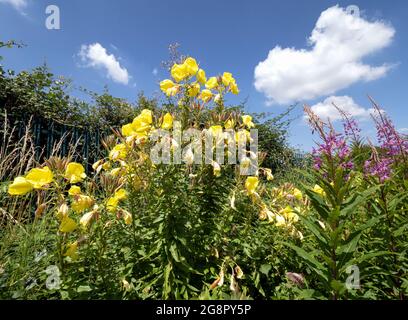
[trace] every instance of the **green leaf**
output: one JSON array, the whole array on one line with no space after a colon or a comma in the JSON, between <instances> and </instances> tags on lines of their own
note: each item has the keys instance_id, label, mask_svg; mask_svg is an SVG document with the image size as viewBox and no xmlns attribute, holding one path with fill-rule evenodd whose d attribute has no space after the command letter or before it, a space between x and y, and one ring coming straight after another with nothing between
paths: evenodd
<instances>
[{"instance_id":1,"label":"green leaf","mask_svg":"<svg viewBox=\"0 0 408 320\"><path fill-rule=\"evenodd\" d=\"M82 285L78 287L77 290L78 293L84 292L88 292L92 291L91 287L87 285L84 286Z\"/></svg>"},{"instance_id":2,"label":"green leaf","mask_svg":"<svg viewBox=\"0 0 408 320\"><path fill-rule=\"evenodd\" d=\"M270 264L263 264L259 269L259 271L267 276L272 267Z\"/></svg>"},{"instance_id":3,"label":"green leaf","mask_svg":"<svg viewBox=\"0 0 408 320\"><path fill-rule=\"evenodd\" d=\"M307 252L303 249L295 245L290 243L282 242L282 244L291 248L302 258L303 258L306 263L312 268L314 272L327 282L329 280L328 279L324 272L326 269L323 265L323 264L316 260L311 254Z\"/></svg>"}]
</instances>

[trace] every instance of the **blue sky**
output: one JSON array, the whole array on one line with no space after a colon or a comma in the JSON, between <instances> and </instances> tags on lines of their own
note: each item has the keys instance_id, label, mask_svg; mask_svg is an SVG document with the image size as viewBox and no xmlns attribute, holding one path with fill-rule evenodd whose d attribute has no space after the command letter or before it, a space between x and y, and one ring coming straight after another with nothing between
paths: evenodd
<instances>
[{"instance_id":1,"label":"blue sky","mask_svg":"<svg viewBox=\"0 0 408 320\"><path fill-rule=\"evenodd\" d=\"M393 119L397 128L406 131L408 127L408 110L405 104L408 99L408 37L404 34L408 28L408 1L291 1L208 1L204 2L182 1L143 1L53 0L0 0L0 40L14 39L26 43L25 49L1 50L5 66L18 70L28 69L46 62L54 73L72 78L75 84L99 92L107 85L113 95L135 101L138 92L143 91L148 95L159 95L158 82L168 76L160 65L168 56L168 45L176 42L180 44L182 53L195 57L210 76L230 70L236 78L241 91L238 97L230 97L232 104L247 99L247 112L272 112L277 114L296 101L300 103L293 115L299 117L290 127L290 144L308 151L314 144L306 122L302 118L302 104L307 103L322 115L335 121L336 117L331 109L331 102L344 106L359 119L366 134L372 136L374 131L368 117L370 105L366 95L371 95ZM52 3L60 8L61 30L48 30L45 26L46 15L45 8ZM95 61L90 49L94 43L99 43L103 57ZM360 10L360 16L349 18L345 8L356 4ZM316 35L310 39L313 29Z\"/></svg>"}]
</instances>

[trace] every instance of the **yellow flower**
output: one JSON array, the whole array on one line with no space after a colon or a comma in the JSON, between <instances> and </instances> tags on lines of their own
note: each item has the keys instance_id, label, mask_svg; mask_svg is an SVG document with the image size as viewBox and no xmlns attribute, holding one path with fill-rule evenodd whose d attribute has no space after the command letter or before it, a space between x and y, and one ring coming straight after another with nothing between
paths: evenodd
<instances>
[{"instance_id":1,"label":"yellow flower","mask_svg":"<svg viewBox=\"0 0 408 320\"><path fill-rule=\"evenodd\" d=\"M64 252L64 256L68 256L69 257L73 260L77 260L78 258L77 247L78 249L78 242L76 241L68 245L68 247L65 253Z\"/></svg>"},{"instance_id":2,"label":"yellow flower","mask_svg":"<svg viewBox=\"0 0 408 320\"><path fill-rule=\"evenodd\" d=\"M77 195L79 195L81 192L81 190L79 186L74 185L68 190L68 194L72 196Z\"/></svg>"},{"instance_id":3,"label":"yellow flower","mask_svg":"<svg viewBox=\"0 0 408 320\"><path fill-rule=\"evenodd\" d=\"M207 102L211 99L213 95L211 91L206 89L203 89L201 93L200 98L202 101Z\"/></svg>"},{"instance_id":4,"label":"yellow flower","mask_svg":"<svg viewBox=\"0 0 408 320\"><path fill-rule=\"evenodd\" d=\"M196 74L198 70L198 66L196 60L194 58L190 57L184 61L184 63L185 67L190 76L192 76Z\"/></svg>"},{"instance_id":5,"label":"yellow flower","mask_svg":"<svg viewBox=\"0 0 408 320\"><path fill-rule=\"evenodd\" d=\"M239 90L237 85L235 81L235 80L231 82L230 85L230 89L232 93L236 95L239 94Z\"/></svg>"},{"instance_id":6,"label":"yellow flower","mask_svg":"<svg viewBox=\"0 0 408 320\"><path fill-rule=\"evenodd\" d=\"M153 119L152 118L152 111L148 109L144 109L139 116L143 121L149 124L152 124Z\"/></svg>"},{"instance_id":7,"label":"yellow flower","mask_svg":"<svg viewBox=\"0 0 408 320\"><path fill-rule=\"evenodd\" d=\"M152 120L152 114L151 110L145 109L144 109L139 116L136 117L133 121L131 126L132 130L131 132L126 132L130 135L127 136L135 136L140 137L147 136L147 135L151 128Z\"/></svg>"},{"instance_id":8,"label":"yellow flower","mask_svg":"<svg viewBox=\"0 0 408 320\"><path fill-rule=\"evenodd\" d=\"M62 219L66 216L67 216L69 209L68 205L66 203L62 203L64 204L61 204L57 211L56 216L57 214L58 219Z\"/></svg>"},{"instance_id":9,"label":"yellow flower","mask_svg":"<svg viewBox=\"0 0 408 320\"><path fill-rule=\"evenodd\" d=\"M237 143L245 143L251 139L250 136L250 132L246 130L241 130L235 133L235 139Z\"/></svg>"},{"instance_id":10,"label":"yellow flower","mask_svg":"<svg viewBox=\"0 0 408 320\"><path fill-rule=\"evenodd\" d=\"M294 187L293 195L294 195L296 199L301 200L302 200L302 196L303 196L301 191L299 189L295 188Z\"/></svg>"},{"instance_id":11,"label":"yellow flower","mask_svg":"<svg viewBox=\"0 0 408 320\"><path fill-rule=\"evenodd\" d=\"M120 189L115 192L114 196L110 197L107 202L107 207L108 211L113 212L115 211L120 201L127 198L127 194L126 190L122 189Z\"/></svg>"},{"instance_id":12,"label":"yellow flower","mask_svg":"<svg viewBox=\"0 0 408 320\"><path fill-rule=\"evenodd\" d=\"M116 209L118 205L119 201L118 199L114 197L110 197L107 202L107 210L110 212L114 212Z\"/></svg>"},{"instance_id":13,"label":"yellow flower","mask_svg":"<svg viewBox=\"0 0 408 320\"><path fill-rule=\"evenodd\" d=\"M108 160L108 162L105 162L102 166L103 169L105 170L109 170L111 168L111 164Z\"/></svg>"},{"instance_id":14,"label":"yellow flower","mask_svg":"<svg viewBox=\"0 0 408 320\"><path fill-rule=\"evenodd\" d=\"M124 125L123 125L121 129L122 135L126 137L133 135L135 133L132 126L132 123Z\"/></svg>"},{"instance_id":15,"label":"yellow flower","mask_svg":"<svg viewBox=\"0 0 408 320\"><path fill-rule=\"evenodd\" d=\"M125 224L130 225L132 222L132 217L131 213L125 210L123 210L123 217Z\"/></svg>"},{"instance_id":16,"label":"yellow flower","mask_svg":"<svg viewBox=\"0 0 408 320\"><path fill-rule=\"evenodd\" d=\"M67 216L64 216L61 222L59 229L60 232L65 233L69 233L73 231L77 228L77 225L75 221L66 215Z\"/></svg>"},{"instance_id":17,"label":"yellow flower","mask_svg":"<svg viewBox=\"0 0 408 320\"><path fill-rule=\"evenodd\" d=\"M281 227L286 225L286 221L284 217L278 214L275 217L276 223L274 224L278 227Z\"/></svg>"},{"instance_id":18,"label":"yellow flower","mask_svg":"<svg viewBox=\"0 0 408 320\"><path fill-rule=\"evenodd\" d=\"M206 88L209 89L213 89L218 85L218 81L216 77L210 77L207 81L205 85Z\"/></svg>"},{"instance_id":19,"label":"yellow flower","mask_svg":"<svg viewBox=\"0 0 408 320\"><path fill-rule=\"evenodd\" d=\"M246 180L245 185L246 191L247 189L248 194L253 194L256 190L257 187L259 183L259 181L257 177L248 177Z\"/></svg>"},{"instance_id":20,"label":"yellow flower","mask_svg":"<svg viewBox=\"0 0 408 320\"><path fill-rule=\"evenodd\" d=\"M313 189L314 192L322 196L325 196L325 192L320 186L316 184Z\"/></svg>"},{"instance_id":21,"label":"yellow flower","mask_svg":"<svg viewBox=\"0 0 408 320\"><path fill-rule=\"evenodd\" d=\"M83 228L87 228L91 221L94 217L99 206L95 205L93 210L84 214L81 218L80 221L80 223Z\"/></svg>"},{"instance_id":22,"label":"yellow flower","mask_svg":"<svg viewBox=\"0 0 408 320\"><path fill-rule=\"evenodd\" d=\"M177 81L175 82L179 82L183 80L189 76L189 72L188 67L186 64L174 64L172 68L171 69L171 73L172 77Z\"/></svg>"},{"instance_id":23,"label":"yellow flower","mask_svg":"<svg viewBox=\"0 0 408 320\"><path fill-rule=\"evenodd\" d=\"M120 189L115 192L114 197L118 199L119 200L123 200L127 198L127 193L125 189Z\"/></svg>"},{"instance_id":24,"label":"yellow flower","mask_svg":"<svg viewBox=\"0 0 408 320\"><path fill-rule=\"evenodd\" d=\"M263 170L265 171L264 172L268 181L272 181L274 179L274 175L273 177L271 169L267 168Z\"/></svg>"},{"instance_id":25,"label":"yellow flower","mask_svg":"<svg viewBox=\"0 0 408 320\"><path fill-rule=\"evenodd\" d=\"M199 82L204 85L206 82L207 81L205 71L203 69L199 69L196 77L198 82Z\"/></svg>"},{"instance_id":26,"label":"yellow flower","mask_svg":"<svg viewBox=\"0 0 408 320\"><path fill-rule=\"evenodd\" d=\"M188 95L191 97L195 97L199 94L200 90L200 85L199 83L195 83L193 84L188 89Z\"/></svg>"},{"instance_id":27,"label":"yellow flower","mask_svg":"<svg viewBox=\"0 0 408 320\"><path fill-rule=\"evenodd\" d=\"M85 171L84 167L80 164L78 163L72 162L67 165L66 171L64 177L72 183L72 184L80 182L86 177Z\"/></svg>"},{"instance_id":28,"label":"yellow flower","mask_svg":"<svg viewBox=\"0 0 408 320\"><path fill-rule=\"evenodd\" d=\"M267 217L270 222L272 222L275 217L275 214L271 211L270 211L266 205L262 205L261 211L259 215L259 216L261 220L265 220Z\"/></svg>"},{"instance_id":29,"label":"yellow flower","mask_svg":"<svg viewBox=\"0 0 408 320\"><path fill-rule=\"evenodd\" d=\"M235 125L234 120L232 119L230 119L226 121L224 125L225 129L233 129Z\"/></svg>"},{"instance_id":30,"label":"yellow flower","mask_svg":"<svg viewBox=\"0 0 408 320\"><path fill-rule=\"evenodd\" d=\"M173 118L171 114L170 113L166 113L163 118L162 128L166 130L170 130L172 128L173 124Z\"/></svg>"},{"instance_id":31,"label":"yellow flower","mask_svg":"<svg viewBox=\"0 0 408 320\"><path fill-rule=\"evenodd\" d=\"M36 168L32 169L28 172L26 176L26 180L31 183L34 187L36 189L38 189L42 187L47 184L51 183L53 180L53 174L50 169L46 166L43 168Z\"/></svg>"},{"instance_id":32,"label":"yellow flower","mask_svg":"<svg viewBox=\"0 0 408 320\"><path fill-rule=\"evenodd\" d=\"M234 80L231 73L227 72L224 72L222 77L222 81L225 86L227 86Z\"/></svg>"},{"instance_id":33,"label":"yellow flower","mask_svg":"<svg viewBox=\"0 0 408 320\"><path fill-rule=\"evenodd\" d=\"M115 168L113 169L108 173L113 176L118 176L122 169L123 168Z\"/></svg>"},{"instance_id":34,"label":"yellow flower","mask_svg":"<svg viewBox=\"0 0 408 320\"><path fill-rule=\"evenodd\" d=\"M217 136L222 134L223 133L223 129L222 126L218 125L213 125L215 126L211 126L208 130L213 136Z\"/></svg>"},{"instance_id":35,"label":"yellow flower","mask_svg":"<svg viewBox=\"0 0 408 320\"><path fill-rule=\"evenodd\" d=\"M126 158L127 154L127 146L124 144L122 143L117 145L110 151L109 156L109 158L112 160L123 160Z\"/></svg>"},{"instance_id":36,"label":"yellow flower","mask_svg":"<svg viewBox=\"0 0 408 320\"><path fill-rule=\"evenodd\" d=\"M74 211L78 213L82 212L89 208L93 205L94 202L92 198L88 196L84 195L77 195L75 199L71 206Z\"/></svg>"},{"instance_id":37,"label":"yellow flower","mask_svg":"<svg viewBox=\"0 0 408 320\"><path fill-rule=\"evenodd\" d=\"M34 186L28 181L23 177L16 177L11 185L9 185L8 192L11 195L24 195L28 193L33 190Z\"/></svg>"},{"instance_id":38,"label":"yellow flower","mask_svg":"<svg viewBox=\"0 0 408 320\"><path fill-rule=\"evenodd\" d=\"M177 85L173 82L173 81L169 79L166 79L160 82L160 89L165 93L167 93L167 90L172 88Z\"/></svg>"},{"instance_id":39,"label":"yellow flower","mask_svg":"<svg viewBox=\"0 0 408 320\"><path fill-rule=\"evenodd\" d=\"M95 162L92 166L93 170L95 170L98 174L102 168L103 160L99 160Z\"/></svg>"},{"instance_id":40,"label":"yellow flower","mask_svg":"<svg viewBox=\"0 0 408 320\"><path fill-rule=\"evenodd\" d=\"M214 176L219 177L221 174L221 168L219 164L218 163L214 161L212 165L213 165L213 172Z\"/></svg>"},{"instance_id":41,"label":"yellow flower","mask_svg":"<svg viewBox=\"0 0 408 320\"><path fill-rule=\"evenodd\" d=\"M283 209L279 211L280 215L281 215L289 222L297 222L299 219L298 215L296 214L290 206L287 206Z\"/></svg>"},{"instance_id":42,"label":"yellow flower","mask_svg":"<svg viewBox=\"0 0 408 320\"><path fill-rule=\"evenodd\" d=\"M252 121L252 117L248 115L244 115L243 117L242 115L242 119L245 126L249 129L255 126L255 125Z\"/></svg>"}]
</instances>

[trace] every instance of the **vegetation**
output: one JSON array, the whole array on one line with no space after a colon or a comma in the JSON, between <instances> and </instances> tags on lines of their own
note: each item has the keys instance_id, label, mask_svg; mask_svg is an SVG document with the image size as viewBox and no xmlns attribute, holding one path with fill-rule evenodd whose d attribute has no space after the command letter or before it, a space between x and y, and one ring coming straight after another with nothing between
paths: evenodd
<instances>
[{"instance_id":1,"label":"vegetation","mask_svg":"<svg viewBox=\"0 0 408 320\"><path fill-rule=\"evenodd\" d=\"M29 130L20 140L9 142L13 132L5 120L0 151L0 298L7 299L321 299L405 299L408 288L407 266L408 154L408 139L395 130L390 119L373 103L377 111L374 117L379 139L377 146L364 144L356 122L344 113L344 133L337 133L330 123L325 123L305 107L312 128L321 138L309 161L314 165L296 168L292 150L286 146L286 114L267 120L264 115L246 115L241 106L229 107L225 104L228 94L239 94L237 82L229 72L209 78L192 57L175 57L169 68L171 78L161 81L160 88L166 96L164 104L141 96L135 106L106 92L101 95L92 94L94 104L82 102L66 94L68 82L56 82L44 67L16 75L1 69L0 96L8 113L15 117L42 110L41 116L76 125L93 124L111 128L114 133L103 141L107 156L93 164L93 172L87 175L83 165L72 160L77 148L73 145L69 156L61 158L57 143L53 156L40 162L35 161L34 146ZM175 133L178 126L184 130L211 134L211 139L224 141L223 131L233 130L238 153L227 153L224 163L215 158L204 164L196 146L204 142L206 135L200 134L192 140L179 138ZM167 153L175 158L180 151L181 164L153 161L152 152L159 143L170 147L161 149L160 155L164 160ZM252 127L259 130L259 155L250 152ZM228 163L237 154L239 163ZM160 131L168 134L157 138Z\"/></svg>"}]
</instances>

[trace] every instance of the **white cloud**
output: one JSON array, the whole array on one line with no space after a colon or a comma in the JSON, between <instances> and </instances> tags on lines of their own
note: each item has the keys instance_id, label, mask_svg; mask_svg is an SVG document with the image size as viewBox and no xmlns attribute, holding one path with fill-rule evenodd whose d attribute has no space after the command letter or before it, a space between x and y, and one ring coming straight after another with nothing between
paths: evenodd
<instances>
[{"instance_id":1,"label":"white cloud","mask_svg":"<svg viewBox=\"0 0 408 320\"><path fill-rule=\"evenodd\" d=\"M402 133L408 133L408 128L400 128L398 131Z\"/></svg>"},{"instance_id":2,"label":"white cloud","mask_svg":"<svg viewBox=\"0 0 408 320\"><path fill-rule=\"evenodd\" d=\"M332 94L359 81L371 81L384 76L391 67L388 63L378 66L371 66L362 62L363 58L389 45L395 33L393 27L382 21L368 21L360 17L349 14L342 7L334 6L322 12L309 38L309 45L308 49L282 48L278 45L270 51L266 60L259 62L255 69L255 88L265 94L268 104L278 103L283 104L304 100L312 99Z\"/></svg>"},{"instance_id":3,"label":"white cloud","mask_svg":"<svg viewBox=\"0 0 408 320\"><path fill-rule=\"evenodd\" d=\"M80 58L81 56L82 61L86 63L88 67L99 68L104 68L107 72L107 76L113 80L113 81L128 85L130 77L127 69L121 66L117 58L112 54L108 54L107 50L99 43L95 43L88 45L82 45L79 54Z\"/></svg>"},{"instance_id":4,"label":"white cloud","mask_svg":"<svg viewBox=\"0 0 408 320\"><path fill-rule=\"evenodd\" d=\"M26 7L28 3L27 4L27 0L0 0L0 3L4 3L12 5L12 6L18 10L20 10Z\"/></svg>"},{"instance_id":5,"label":"white cloud","mask_svg":"<svg viewBox=\"0 0 408 320\"><path fill-rule=\"evenodd\" d=\"M327 120L334 121L342 119L341 115L334 105L335 105L343 111L349 116L356 118L364 119L368 119L373 112L375 112L373 108L366 109L358 105L351 97L347 96L330 96L323 101L311 106L312 111L317 115L323 120Z\"/></svg>"}]
</instances>

